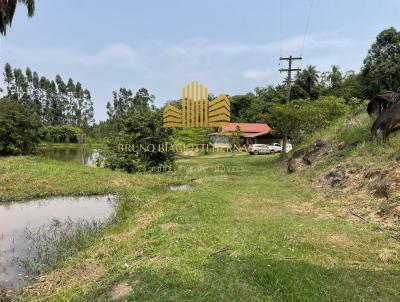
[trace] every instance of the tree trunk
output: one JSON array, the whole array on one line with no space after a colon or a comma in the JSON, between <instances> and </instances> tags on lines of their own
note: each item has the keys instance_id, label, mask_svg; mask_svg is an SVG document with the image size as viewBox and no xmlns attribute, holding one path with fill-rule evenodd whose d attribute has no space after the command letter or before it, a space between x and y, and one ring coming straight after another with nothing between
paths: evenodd
<instances>
[{"instance_id":1,"label":"tree trunk","mask_svg":"<svg viewBox=\"0 0 400 302\"><path fill-rule=\"evenodd\" d=\"M287 146L287 136L285 135L283 136L282 149L282 154L284 155L286 154Z\"/></svg>"}]
</instances>

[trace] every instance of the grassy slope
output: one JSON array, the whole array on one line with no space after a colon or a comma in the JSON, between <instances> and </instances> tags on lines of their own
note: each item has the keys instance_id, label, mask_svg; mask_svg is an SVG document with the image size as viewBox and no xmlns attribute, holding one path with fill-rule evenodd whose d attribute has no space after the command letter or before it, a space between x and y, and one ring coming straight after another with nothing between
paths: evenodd
<instances>
[{"instance_id":1,"label":"grassy slope","mask_svg":"<svg viewBox=\"0 0 400 302\"><path fill-rule=\"evenodd\" d=\"M385 228L395 236L400 236L400 171L399 167L400 155L400 137L399 132L383 142L372 141L370 132L372 121L366 113L362 112L347 117L339 121L327 129L323 129L317 132L306 141L303 145L312 144L317 139L323 139L327 144L323 149L321 158L311 167L307 167L295 176L304 184L320 187L317 192L326 200L325 205L332 213L344 212L348 213L348 207L353 208L357 213L368 220ZM347 177L337 186L331 189L326 177L331 171L344 170ZM381 195L383 191L386 196Z\"/></svg>"},{"instance_id":2,"label":"grassy slope","mask_svg":"<svg viewBox=\"0 0 400 302\"><path fill-rule=\"evenodd\" d=\"M168 183L178 181L168 176L137 176L28 157L0 159L0 200L43 195L63 194L117 192L122 200L118 215L119 219L93 246L70 259L57 270L39 278L39 282L27 290L24 297L26 301L109 301L113 298L132 301L234 301L394 301L400 299L400 274L397 263L382 263L377 260L377 253L388 247L398 250L398 246L387 236L364 224L351 222L346 218L340 218L326 207L329 200L320 200L312 190L299 183L297 176L286 176L285 167L273 157L236 156L232 157L204 157L182 160L181 165L200 168L191 175L194 187L191 192L170 192L165 188ZM240 172L219 173L211 170L216 165L241 168Z\"/></svg>"}]
</instances>

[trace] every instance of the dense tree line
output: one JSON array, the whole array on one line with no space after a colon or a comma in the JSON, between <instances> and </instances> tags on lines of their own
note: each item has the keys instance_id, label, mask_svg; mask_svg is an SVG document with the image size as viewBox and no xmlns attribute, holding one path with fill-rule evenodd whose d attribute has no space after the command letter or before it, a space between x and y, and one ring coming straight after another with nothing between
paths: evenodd
<instances>
[{"instance_id":1,"label":"dense tree line","mask_svg":"<svg viewBox=\"0 0 400 302\"><path fill-rule=\"evenodd\" d=\"M24 71L18 68L13 69L8 62L4 67L5 97L11 100L14 100L32 109L37 115L43 124L53 126L70 124L82 128L86 128L94 122L93 107L90 91L84 88L80 82L75 82L70 78L66 83L58 74L54 80L50 80L43 76L40 76L29 68Z\"/></svg>"}]
</instances>

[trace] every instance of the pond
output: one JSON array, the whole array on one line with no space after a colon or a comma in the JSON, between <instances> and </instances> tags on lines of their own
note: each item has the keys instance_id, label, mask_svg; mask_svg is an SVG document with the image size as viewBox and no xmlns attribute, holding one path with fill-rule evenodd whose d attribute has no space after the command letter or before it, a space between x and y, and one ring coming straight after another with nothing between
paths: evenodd
<instances>
[{"instance_id":1,"label":"pond","mask_svg":"<svg viewBox=\"0 0 400 302\"><path fill-rule=\"evenodd\" d=\"M76 163L87 166L96 166L96 161L99 156L99 149L81 147L45 147L38 150L40 156L51 159L56 160L67 161Z\"/></svg>"},{"instance_id":2,"label":"pond","mask_svg":"<svg viewBox=\"0 0 400 302\"><path fill-rule=\"evenodd\" d=\"M61 197L4 204L0 204L0 290L12 292L17 288L25 285L29 283L31 277L21 265L19 260L23 258L29 259L32 243L27 238L27 231L32 232L39 229L43 232L49 231L50 227L56 222L61 225L66 222L78 224L84 222L105 222L115 213L116 197L109 195L107 196L81 197Z\"/></svg>"}]
</instances>

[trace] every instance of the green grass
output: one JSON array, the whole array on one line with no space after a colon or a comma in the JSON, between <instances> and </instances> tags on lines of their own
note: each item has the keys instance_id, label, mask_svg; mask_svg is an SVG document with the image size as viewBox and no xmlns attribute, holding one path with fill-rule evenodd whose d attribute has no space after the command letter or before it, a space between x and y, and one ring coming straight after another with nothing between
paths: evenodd
<instances>
[{"instance_id":1,"label":"green grass","mask_svg":"<svg viewBox=\"0 0 400 302\"><path fill-rule=\"evenodd\" d=\"M385 249L399 250L397 244L388 236L363 223L349 221L348 217L330 212L329 199L320 199L314 190L304 185L296 175L287 176L283 163L273 156L215 155L180 159L179 165L192 170L164 175L131 175L30 157L17 157L0 159L0 198L4 201L42 196L56 195L117 193L120 200L116 221L91 245L66 261L53 272L39 277L39 282L25 291L23 301L110 301L114 299L120 301L395 301L400 299L400 273L397 260L385 263L378 260L378 254ZM171 192L167 185L188 182L193 186L190 192Z\"/></svg>"},{"instance_id":2,"label":"green grass","mask_svg":"<svg viewBox=\"0 0 400 302\"><path fill-rule=\"evenodd\" d=\"M351 114L336 121L330 127L319 130L307 137L301 145L306 146L314 143L317 139L321 139L328 143L328 149L331 149L330 160L333 160L333 163L339 163L345 160L369 165L379 167L383 169L395 166L400 158L400 135L396 134L392 135L385 141L376 141L372 139L371 133L372 121L366 112L362 111ZM340 143L346 146L341 150L337 150Z\"/></svg>"}]
</instances>

